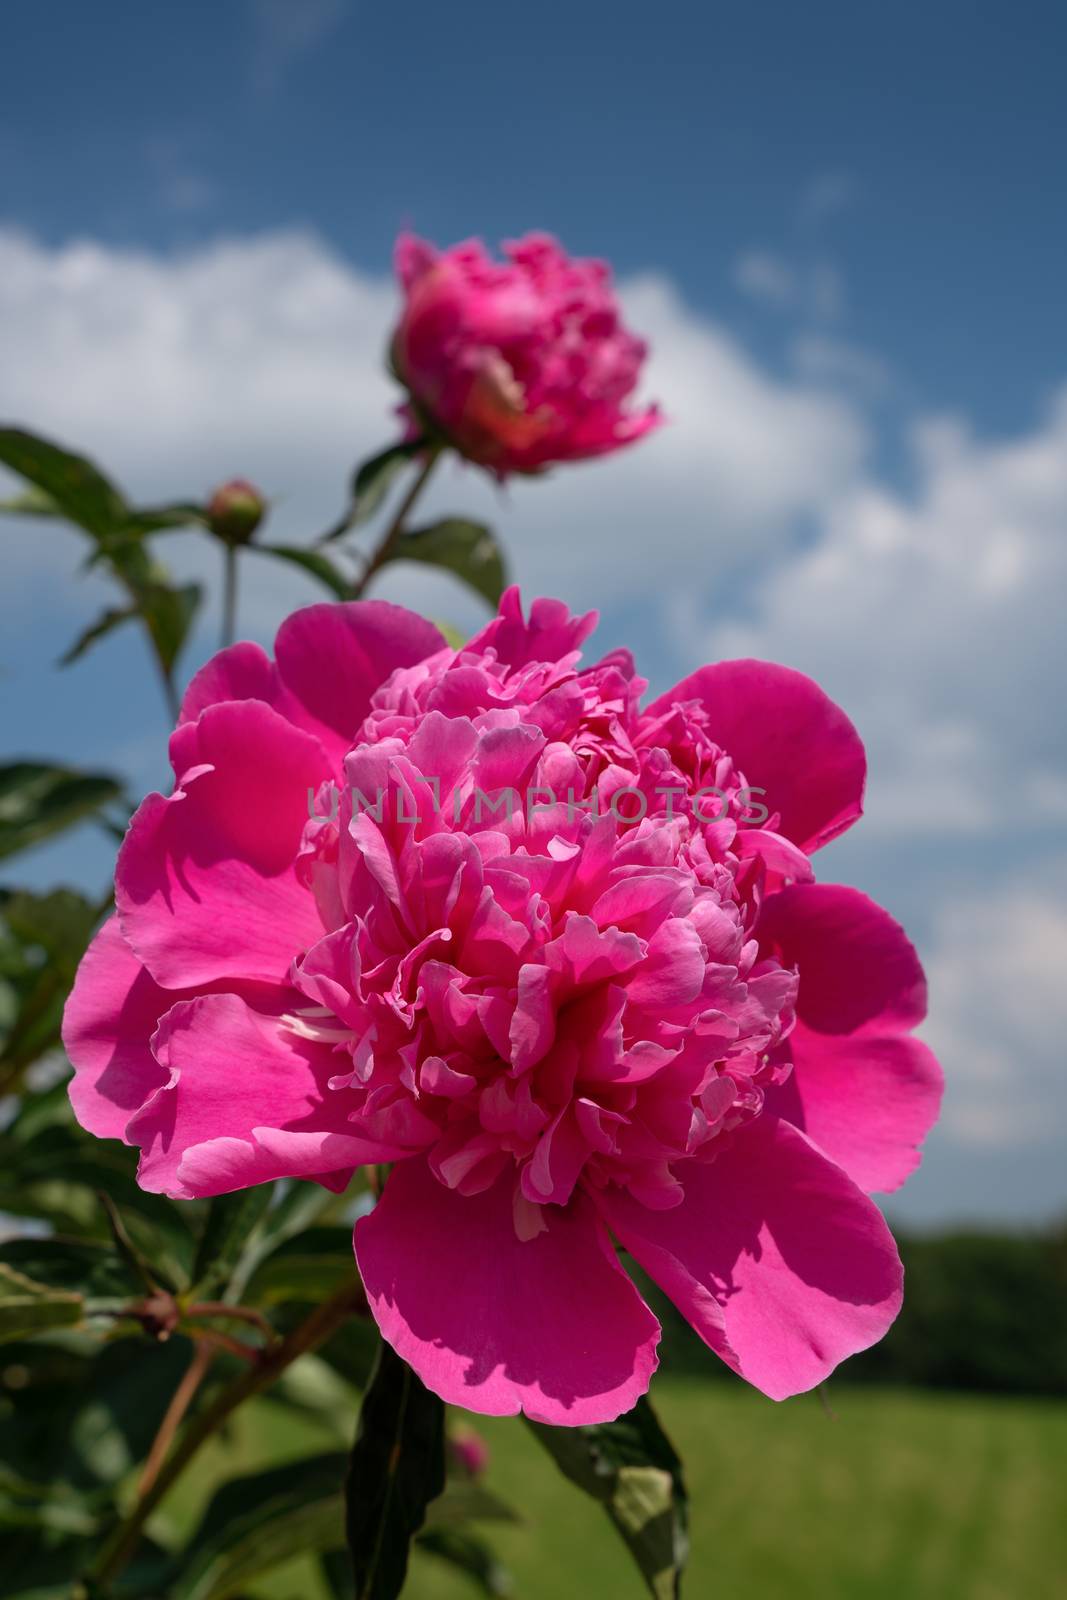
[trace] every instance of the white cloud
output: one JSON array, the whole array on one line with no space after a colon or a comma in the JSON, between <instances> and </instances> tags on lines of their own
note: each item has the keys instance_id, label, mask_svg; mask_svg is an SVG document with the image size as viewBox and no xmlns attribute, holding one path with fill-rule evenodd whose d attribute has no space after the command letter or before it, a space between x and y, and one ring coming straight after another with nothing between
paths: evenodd
<instances>
[{"instance_id":1,"label":"white cloud","mask_svg":"<svg viewBox=\"0 0 1067 1600\"><path fill-rule=\"evenodd\" d=\"M248 0L253 26L252 82L256 89L270 93L287 69L298 59L314 51L340 24L346 12L345 0Z\"/></svg>"},{"instance_id":2,"label":"white cloud","mask_svg":"<svg viewBox=\"0 0 1067 1600\"><path fill-rule=\"evenodd\" d=\"M843 276L833 262L821 257L802 263L795 263L767 251L755 250L741 254L734 266L734 282L739 291L760 304L776 311L794 313L803 319L817 323L829 323L840 319L845 309L845 289Z\"/></svg>"},{"instance_id":3,"label":"white cloud","mask_svg":"<svg viewBox=\"0 0 1067 1600\"><path fill-rule=\"evenodd\" d=\"M748 251L735 262L734 279L738 288L753 299L779 308L792 306L798 297L798 286L794 270L781 258L765 251Z\"/></svg>"},{"instance_id":4,"label":"white cloud","mask_svg":"<svg viewBox=\"0 0 1067 1600\"><path fill-rule=\"evenodd\" d=\"M1067 876L1062 863L1039 885L1030 881L957 896L943 905L937 919L928 973L932 999L930 1020L924 1031L946 1069L945 1134L965 1145L990 1147L1049 1145L1060 1140L1067 1113L1067 1078L1063 1071L1062 1041L1067 1034L1067 994L1063 981L1067 958Z\"/></svg>"},{"instance_id":5,"label":"white cloud","mask_svg":"<svg viewBox=\"0 0 1067 1600\"><path fill-rule=\"evenodd\" d=\"M959 421L925 421L913 431L914 493L904 496L871 479L839 496L810 547L776 566L755 593L751 621L708 626L702 648L770 654L810 671L847 705L868 738L876 777L868 817L885 831L918 831L947 837L968 830L989 835L1046 824L1062 813L1065 758L1062 718L1053 686L1062 679L1066 655L1061 603L1067 579L1067 390L1063 391L1033 433L1007 442L978 441Z\"/></svg>"},{"instance_id":6,"label":"white cloud","mask_svg":"<svg viewBox=\"0 0 1067 1600\"><path fill-rule=\"evenodd\" d=\"M881 398L892 385L892 374L887 363L869 351L843 341L807 332L797 337L790 346L790 355L795 369L800 377L810 382L844 386L855 391L860 400Z\"/></svg>"},{"instance_id":7,"label":"white cloud","mask_svg":"<svg viewBox=\"0 0 1067 1600\"><path fill-rule=\"evenodd\" d=\"M6 353L0 402L6 413L99 455L138 495L194 495L235 472L254 477L279 504L271 531L276 539L305 539L336 517L352 462L391 438L396 391L384 375L382 355L396 303L392 285L351 268L308 234L281 234L215 244L169 258L78 242L54 250L10 231L0 234L0 334ZM652 439L606 462L559 470L550 483L514 481L501 493L480 472L451 468L428 504L485 515L499 527L525 587L561 590L576 604L606 599L655 605L646 588L650 555L662 574L663 617L674 593L710 596L726 574L827 508L860 470L867 440L855 410L811 385L772 378L720 328L692 313L666 281L650 277L624 287L628 316L653 346L645 389L664 401L669 423ZM253 578L250 615L265 634L293 602L292 580L263 565Z\"/></svg>"}]
</instances>

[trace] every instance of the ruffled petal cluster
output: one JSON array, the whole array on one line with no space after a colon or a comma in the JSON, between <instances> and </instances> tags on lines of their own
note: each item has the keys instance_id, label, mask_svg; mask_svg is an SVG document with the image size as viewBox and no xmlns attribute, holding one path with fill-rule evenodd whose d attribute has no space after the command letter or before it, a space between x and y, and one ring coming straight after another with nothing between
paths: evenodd
<instances>
[{"instance_id":1,"label":"ruffled petal cluster","mask_svg":"<svg viewBox=\"0 0 1067 1600\"><path fill-rule=\"evenodd\" d=\"M356 1226L356 1256L381 1333L442 1397L475 1410L577 1424L606 1420L633 1405L654 1371L659 1326L615 1255L621 1242L729 1365L775 1398L809 1387L884 1332L900 1306L900 1263L870 1192L903 1182L938 1107L940 1072L911 1032L925 1010L922 970L900 927L856 890L815 885L809 855L860 815L864 753L850 722L806 677L756 661L710 666L650 705L625 652L586 666L580 648L595 622L542 599L525 619L513 590L488 628L458 652L424 621L381 602L311 607L283 624L272 660L250 643L220 653L192 682L171 747L176 789L142 803L118 858L115 916L89 948L64 1023L75 1112L89 1130L140 1146L140 1183L176 1197L206 1196L286 1176L343 1188L361 1163L393 1163L381 1201Z\"/></svg>"},{"instance_id":2,"label":"ruffled petal cluster","mask_svg":"<svg viewBox=\"0 0 1067 1600\"><path fill-rule=\"evenodd\" d=\"M476 240L442 251L411 235L400 236L395 263L406 303L392 341L392 365L410 393L413 418L444 436L466 456L501 475L535 472L553 463L606 454L641 437L659 424L657 408L626 409L645 359L646 346L623 326L606 263L569 258L553 238L535 233L504 246L505 261L495 261Z\"/></svg>"}]
</instances>

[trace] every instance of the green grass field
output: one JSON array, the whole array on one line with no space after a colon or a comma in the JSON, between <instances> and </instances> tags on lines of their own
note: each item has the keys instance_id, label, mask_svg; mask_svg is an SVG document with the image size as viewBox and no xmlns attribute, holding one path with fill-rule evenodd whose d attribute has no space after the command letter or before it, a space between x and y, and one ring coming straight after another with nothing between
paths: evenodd
<instances>
[{"instance_id":1,"label":"green grass field","mask_svg":"<svg viewBox=\"0 0 1067 1600\"><path fill-rule=\"evenodd\" d=\"M665 1379L654 1386L654 1399L686 1462L692 1505L692 1553L686 1593L695 1600L1045 1600L1067 1594L1067 1406L1051 1402L838 1387L830 1395L837 1417L830 1421L813 1395L777 1406L738 1385ZM500 1556L513 1573L515 1600L639 1600L644 1591L600 1509L557 1476L546 1455L519 1422L473 1419L493 1453L487 1484L526 1512L523 1526L486 1526ZM468 1600L475 1590L425 1555L414 1562L405 1595L412 1600ZM254 1590L275 1600L319 1600L318 1573L296 1562ZM260 1436L232 1442L261 1453L267 1425L275 1460L284 1442L262 1412L242 1424ZM286 1428L285 1449L303 1450L312 1442Z\"/></svg>"}]
</instances>

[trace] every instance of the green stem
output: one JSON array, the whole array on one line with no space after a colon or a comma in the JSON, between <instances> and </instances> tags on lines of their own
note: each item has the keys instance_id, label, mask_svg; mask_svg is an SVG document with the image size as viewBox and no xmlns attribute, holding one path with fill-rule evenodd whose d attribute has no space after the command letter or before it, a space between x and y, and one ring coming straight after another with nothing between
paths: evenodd
<instances>
[{"instance_id":1,"label":"green stem","mask_svg":"<svg viewBox=\"0 0 1067 1600\"><path fill-rule=\"evenodd\" d=\"M438 444L430 444L418 470L377 548L370 556L362 573L352 586L352 597L356 599L362 598L372 578L392 556L397 542L404 532L407 519L443 452L445 446Z\"/></svg>"},{"instance_id":2,"label":"green stem","mask_svg":"<svg viewBox=\"0 0 1067 1600\"><path fill-rule=\"evenodd\" d=\"M225 648L234 643L236 635L237 595L237 546L228 542L225 546L224 561L223 614L220 647Z\"/></svg>"},{"instance_id":3,"label":"green stem","mask_svg":"<svg viewBox=\"0 0 1067 1600\"><path fill-rule=\"evenodd\" d=\"M317 1348L351 1316L366 1310L367 1302L361 1282L348 1282L274 1348L265 1350L255 1365L235 1379L189 1426L178 1445L126 1518L119 1523L100 1551L88 1576L93 1583L105 1586L120 1573L134 1553L147 1520L202 1447L243 1402L266 1389L300 1356Z\"/></svg>"}]
</instances>

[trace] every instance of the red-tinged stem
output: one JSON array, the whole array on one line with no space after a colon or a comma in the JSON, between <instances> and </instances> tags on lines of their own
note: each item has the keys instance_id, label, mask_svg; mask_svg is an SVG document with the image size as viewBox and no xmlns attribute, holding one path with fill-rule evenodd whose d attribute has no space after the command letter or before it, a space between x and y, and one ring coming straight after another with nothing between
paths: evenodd
<instances>
[{"instance_id":1,"label":"red-tinged stem","mask_svg":"<svg viewBox=\"0 0 1067 1600\"><path fill-rule=\"evenodd\" d=\"M106 1585L122 1571L135 1551L145 1525L150 1516L205 1443L245 1401L269 1387L298 1357L319 1347L351 1316L365 1312L368 1306L362 1285L357 1279L346 1284L273 1348L265 1350L252 1366L236 1378L189 1426L147 1489L103 1545L88 1576L96 1585Z\"/></svg>"}]
</instances>

